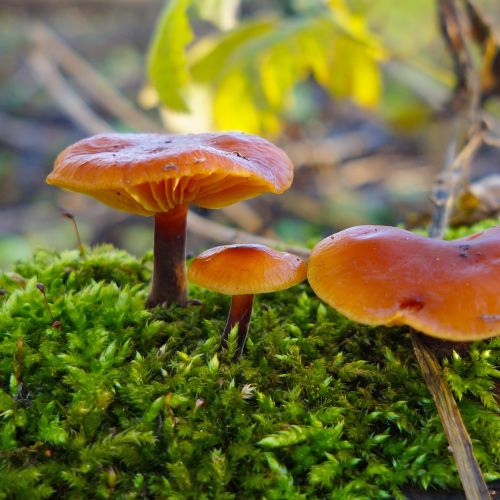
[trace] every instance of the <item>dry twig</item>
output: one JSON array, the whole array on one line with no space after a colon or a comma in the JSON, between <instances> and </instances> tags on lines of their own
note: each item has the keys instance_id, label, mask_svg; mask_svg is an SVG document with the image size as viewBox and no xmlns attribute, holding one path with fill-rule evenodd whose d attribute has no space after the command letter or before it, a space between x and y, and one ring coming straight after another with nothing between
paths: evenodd
<instances>
[{"instance_id":1,"label":"dry twig","mask_svg":"<svg viewBox=\"0 0 500 500\"><path fill-rule=\"evenodd\" d=\"M161 131L162 127L133 106L130 101L120 94L108 80L99 75L87 61L80 56L61 40L50 28L40 21L36 21L30 27L30 34L35 44L49 54L67 73L71 75L84 91L111 114L119 119L130 129L150 132Z\"/></svg>"},{"instance_id":2,"label":"dry twig","mask_svg":"<svg viewBox=\"0 0 500 500\"><path fill-rule=\"evenodd\" d=\"M258 233L262 230L263 224L262 218L257 211L252 208L248 202L239 202L239 203L222 208L221 211L233 222L247 232L259 234Z\"/></svg>"},{"instance_id":3,"label":"dry twig","mask_svg":"<svg viewBox=\"0 0 500 500\"><path fill-rule=\"evenodd\" d=\"M441 367L434 354L433 350L427 345L423 336L416 332L412 332L412 339L415 355L419 363L423 377L435 401L437 409L452 451L465 494L468 500L486 500L491 498L480 468L473 454L472 442L463 422L461 415L451 391L442 373Z\"/></svg>"},{"instance_id":4,"label":"dry twig","mask_svg":"<svg viewBox=\"0 0 500 500\"><path fill-rule=\"evenodd\" d=\"M452 161L448 161L444 168L442 173L437 177L432 190L431 200L435 206L429 231L429 237L442 239L450 218L454 201L465 177L464 173L468 171L472 159L479 148L483 144L486 131L482 122L475 124L467 141L460 151ZM454 150L455 140L448 146Z\"/></svg>"},{"instance_id":5,"label":"dry twig","mask_svg":"<svg viewBox=\"0 0 500 500\"><path fill-rule=\"evenodd\" d=\"M433 238L442 238L449 221L452 206L461 183L465 177L473 157L483 142L485 131L484 122L480 115L480 89L479 80L472 59L464 25L464 13L460 8L457 0L438 0L441 29L455 64L457 83L451 103L453 111L458 112L453 133L447 151L447 156L443 172L435 182L432 197L435 209L428 235ZM491 498L478 463L474 456L472 442L466 429L450 388L447 383L433 351L428 345L424 336L412 330L411 334L414 351L424 378L434 400L457 467L458 472L467 500L486 500Z\"/></svg>"},{"instance_id":6,"label":"dry twig","mask_svg":"<svg viewBox=\"0 0 500 500\"><path fill-rule=\"evenodd\" d=\"M20 118L0 111L0 141L18 149L45 153L47 149L47 144L52 144L61 142L67 135L67 131L61 127L43 123L43 125L37 122L24 118Z\"/></svg>"},{"instance_id":7,"label":"dry twig","mask_svg":"<svg viewBox=\"0 0 500 500\"><path fill-rule=\"evenodd\" d=\"M500 148L500 138L491 136L485 136L484 139L484 143L491 146L495 147Z\"/></svg>"},{"instance_id":8,"label":"dry twig","mask_svg":"<svg viewBox=\"0 0 500 500\"><path fill-rule=\"evenodd\" d=\"M276 248L293 253L299 256L308 259L310 251L303 247L291 246L279 240L257 236L247 232L225 226L216 222L207 219L191 211L188 214L188 230L214 241L225 243L249 243L260 244Z\"/></svg>"},{"instance_id":9,"label":"dry twig","mask_svg":"<svg viewBox=\"0 0 500 500\"><path fill-rule=\"evenodd\" d=\"M341 163L347 160L366 155L380 147L382 142L381 138L374 134L372 130L368 129L366 130L358 130L348 134L344 134L338 137L330 137L322 139L305 139L301 141L289 142L281 145L293 162L297 169L312 167L327 167Z\"/></svg>"},{"instance_id":10,"label":"dry twig","mask_svg":"<svg viewBox=\"0 0 500 500\"><path fill-rule=\"evenodd\" d=\"M112 131L111 127L91 110L84 101L69 85L59 72L51 60L39 49L34 49L29 56L29 63L34 73L43 84L55 103L60 107L62 111L74 121L79 127L92 134L108 132Z\"/></svg>"}]
</instances>

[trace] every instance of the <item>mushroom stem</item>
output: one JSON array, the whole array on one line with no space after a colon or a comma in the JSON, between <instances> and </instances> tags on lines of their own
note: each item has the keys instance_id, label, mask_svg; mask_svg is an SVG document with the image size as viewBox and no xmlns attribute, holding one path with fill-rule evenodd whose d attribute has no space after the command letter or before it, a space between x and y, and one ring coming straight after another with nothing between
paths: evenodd
<instances>
[{"instance_id":1,"label":"mushroom stem","mask_svg":"<svg viewBox=\"0 0 500 500\"><path fill-rule=\"evenodd\" d=\"M182 205L166 213L159 213L155 215L154 254L154 265L151 291L146 302L146 307L151 308L161 304L170 304L175 303L185 305L187 300L186 259L186 239L187 205Z\"/></svg>"},{"instance_id":2,"label":"mushroom stem","mask_svg":"<svg viewBox=\"0 0 500 500\"><path fill-rule=\"evenodd\" d=\"M234 360L237 360L242 354L248 333L248 331L252 310L254 295L252 294L247 294L243 295L233 295L231 298L231 304L221 343L222 347L227 347L229 334L237 322L238 324L238 340L237 349Z\"/></svg>"}]
</instances>

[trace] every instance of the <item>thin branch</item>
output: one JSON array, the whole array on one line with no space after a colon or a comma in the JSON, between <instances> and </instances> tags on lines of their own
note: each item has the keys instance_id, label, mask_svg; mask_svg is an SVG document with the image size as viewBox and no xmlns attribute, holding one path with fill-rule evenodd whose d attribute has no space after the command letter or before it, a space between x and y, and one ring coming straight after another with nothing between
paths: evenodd
<instances>
[{"instance_id":1,"label":"thin branch","mask_svg":"<svg viewBox=\"0 0 500 500\"><path fill-rule=\"evenodd\" d=\"M470 52L469 42L466 35L464 13L459 7L457 0L438 0L442 34L454 59L457 83L452 101L458 114L452 136L447 148L445 164L443 171L434 184L432 196L435 208L429 231L430 238L442 238L449 221L452 206L460 185L468 171L471 161L481 145L486 131L485 123L480 116L480 85ZM466 429L450 388L446 381L439 363L423 335L413 331L411 335L414 351L423 376L435 402L443 428L448 440L467 500L486 500L491 498L479 465L474 456L472 441Z\"/></svg>"},{"instance_id":2,"label":"thin branch","mask_svg":"<svg viewBox=\"0 0 500 500\"><path fill-rule=\"evenodd\" d=\"M47 91L51 96L53 100L67 116L71 118L76 124L86 131L93 134L108 132L112 131L112 128L92 111L83 100L69 85L59 72L54 64L38 49L33 49L29 56L29 63L35 75L44 85Z\"/></svg>"},{"instance_id":3,"label":"thin branch","mask_svg":"<svg viewBox=\"0 0 500 500\"><path fill-rule=\"evenodd\" d=\"M47 144L62 143L68 134L68 130L61 127L17 117L0 111L0 142L10 145L12 147L23 150L34 151L46 153L47 149Z\"/></svg>"},{"instance_id":4,"label":"thin branch","mask_svg":"<svg viewBox=\"0 0 500 500\"><path fill-rule=\"evenodd\" d=\"M132 105L129 100L119 93L108 80L99 75L90 64L67 45L46 25L41 20L30 24L30 35L35 44L51 56L79 85L85 92L111 114L119 119L129 128L133 130L148 131L154 132L163 130L161 126Z\"/></svg>"},{"instance_id":5,"label":"thin branch","mask_svg":"<svg viewBox=\"0 0 500 500\"><path fill-rule=\"evenodd\" d=\"M486 135L483 140L484 140L484 143L490 146L497 147L495 148L500 148L500 138Z\"/></svg>"},{"instance_id":6,"label":"thin branch","mask_svg":"<svg viewBox=\"0 0 500 500\"><path fill-rule=\"evenodd\" d=\"M289 245L282 241L269 238L262 237L223 225L205 218L189 210L188 215L188 230L210 240L226 244L231 243L249 243L260 244L286 251L307 259L309 256L310 252L307 248L294 246Z\"/></svg>"},{"instance_id":7,"label":"thin branch","mask_svg":"<svg viewBox=\"0 0 500 500\"><path fill-rule=\"evenodd\" d=\"M378 134L374 134L372 129L366 128L367 129L357 131L337 137L331 137L320 139L306 139L299 141L287 142L280 145L288 154L295 166L295 170L308 167L329 166L339 164L351 159L367 155L380 148L387 141Z\"/></svg>"},{"instance_id":8,"label":"thin branch","mask_svg":"<svg viewBox=\"0 0 500 500\"><path fill-rule=\"evenodd\" d=\"M259 233L264 225L262 218L256 210L246 202L240 202L220 209L229 219L244 230L251 233Z\"/></svg>"},{"instance_id":9,"label":"thin branch","mask_svg":"<svg viewBox=\"0 0 500 500\"><path fill-rule=\"evenodd\" d=\"M432 189L431 199L435 208L429 230L429 237L434 238L442 239L450 218L453 205L464 177L464 172L468 171L471 162L475 154L483 143L485 135L484 125L480 124L475 127L466 143L453 160L447 162L443 171L437 178ZM454 150L455 141L450 144L449 148Z\"/></svg>"},{"instance_id":10,"label":"thin branch","mask_svg":"<svg viewBox=\"0 0 500 500\"><path fill-rule=\"evenodd\" d=\"M441 35L452 58L456 80L455 86L450 100L445 107L446 112L450 111L455 112L462 110L470 87L470 78L471 74L468 68L472 62L466 49L466 44L463 27L463 20L460 15L456 0L437 0L438 12L438 18Z\"/></svg>"},{"instance_id":11,"label":"thin branch","mask_svg":"<svg viewBox=\"0 0 500 500\"><path fill-rule=\"evenodd\" d=\"M450 389L444 377L440 366L432 350L426 344L422 335L413 331L411 335L415 354L420 366L422 374L433 397L446 435L452 451L465 494L468 500L486 500L490 498L489 490L483 478L481 470L473 454L472 442L463 422L461 415Z\"/></svg>"},{"instance_id":12,"label":"thin branch","mask_svg":"<svg viewBox=\"0 0 500 500\"><path fill-rule=\"evenodd\" d=\"M276 202L282 209L301 218L302 219L317 224L332 225L332 218L328 216L327 203L317 197L310 196L305 193L292 189L283 194Z\"/></svg>"}]
</instances>

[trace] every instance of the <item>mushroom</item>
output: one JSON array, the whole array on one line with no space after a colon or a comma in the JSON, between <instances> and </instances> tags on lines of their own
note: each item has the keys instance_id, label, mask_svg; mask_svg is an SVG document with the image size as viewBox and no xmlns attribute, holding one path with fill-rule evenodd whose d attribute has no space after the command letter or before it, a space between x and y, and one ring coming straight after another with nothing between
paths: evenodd
<instances>
[{"instance_id":1,"label":"mushroom","mask_svg":"<svg viewBox=\"0 0 500 500\"><path fill-rule=\"evenodd\" d=\"M352 320L371 325L408 325L430 336L449 341L475 341L500 335L500 225L467 237L452 241L431 239L394 227L368 225L349 228L322 240L312 251L308 267L308 280L315 293L325 302Z\"/></svg>"},{"instance_id":2,"label":"mushroom","mask_svg":"<svg viewBox=\"0 0 500 500\"><path fill-rule=\"evenodd\" d=\"M205 251L193 260L188 271L188 280L192 283L207 289L231 296L231 304L229 313L222 337L222 346L227 345L227 338L233 327L238 323L238 344L236 358L243 352L252 311L252 307L255 294L272 292L284 290L304 280L307 273L307 263L297 256L286 252L274 250L263 245L241 244L220 246Z\"/></svg>"},{"instance_id":3,"label":"mushroom","mask_svg":"<svg viewBox=\"0 0 500 500\"><path fill-rule=\"evenodd\" d=\"M152 287L146 306L151 307L164 303L186 304L187 299L185 255L186 220L189 202L205 208L220 208L265 192L282 193L290 186L293 176L293 164L282 150L262 138L242 133L219 133L193 134L181 136L162 134L126 134L112 133L98 135L80 141L63 150L57 158L52 172L47 178L47 183L66 189L90 195L109 206L132 213L155 217L154 260Z\"/></svg>"}]
</instances>

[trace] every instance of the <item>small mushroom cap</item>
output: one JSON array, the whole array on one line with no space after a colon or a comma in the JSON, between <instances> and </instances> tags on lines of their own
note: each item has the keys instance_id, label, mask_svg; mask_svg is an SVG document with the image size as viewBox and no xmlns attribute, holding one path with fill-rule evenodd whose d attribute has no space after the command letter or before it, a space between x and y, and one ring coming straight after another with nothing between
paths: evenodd
<instances>
[{"instance_id":1,"label":"small mushroom cap","mask_svg":"<svg viewBox=\"0 0 500 500\"><path fill-rule=\"evenodd\" d=\"M112 133L97 135L80 141L68 147L58 155L52 172L47 178L47 183L89 195L114 208L142 215L152 215L159 212L167 212L180 205L191 203L207 208L219 208L266 192L281 193L289 187L293 178L293 164L284 152L263 138L242 133L215 133L180 135L156 134L126 134Z\"/></svg>"},{"instance_id":2,"label":"small mushroom cap","mask_svg":"<svg viewBox=\"0 0 500 500\"><path fill-rule=\"evenodd\" d=\"M300 258L292 254L275 250L262 245L235 245L219 246L205 251L193 260L188 271L188 281L204 288L224 294L231 295L257 294L284 290L305 280L307 272L307 263Z\"/></svg>"},{"instance_id":3,"label":"small mushroom cap","mask_svg":"<svg viewBox=\"0 0 500 500\"><path fill-rule=\"evenodd\" d=\"M500 226L454 241L446 241L431 239L397 228L382 226L360 226L344 230L321 241L312 251L308 267L308 277L311 287L322 300L352 320L371 325L392 325L405 324L431 336L450 341L475 341L500 335Z\"/></svg>"}]
</instances>

